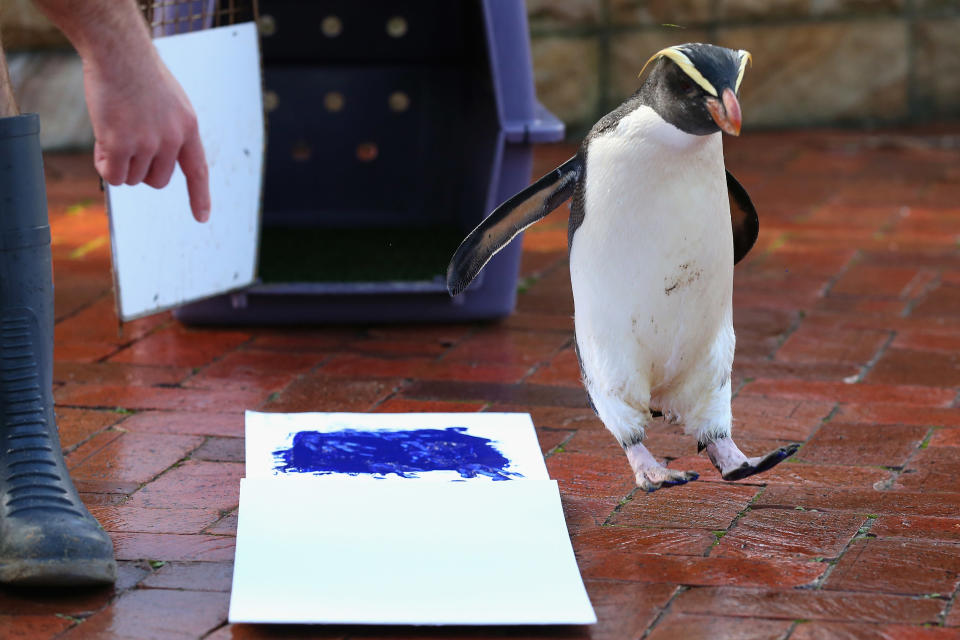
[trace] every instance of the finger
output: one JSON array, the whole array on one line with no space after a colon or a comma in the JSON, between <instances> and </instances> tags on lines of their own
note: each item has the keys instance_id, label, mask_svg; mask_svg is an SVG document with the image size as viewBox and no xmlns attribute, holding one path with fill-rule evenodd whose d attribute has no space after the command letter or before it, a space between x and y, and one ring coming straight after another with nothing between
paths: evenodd
<instances>
[{"instance_id":1,"label":"finger","mask_svg":"<svg viewBox=\"0 0 960 640\"><path fill-rule=\"evenodd\" d=\"M154 154L152 151L145 153L139 153L133 156L130 160L127 175L125 180L125 184L130 185L136 185L143 181L152 163Z\"/></svg>"},{"instance_id":2,"label":"finger","mask_svg":"<svg viewBox=\"0 0 960 640\"><path fill-rule=\"evenodd\" d=\"M150 186L159 189L165 187L169 182L176 165L176 152L164 150L156 155L143 181Z\"/></svg>"},{"instance_id":3,"label":"finger","mask_svg":"<svg viewBox=\"0 0 960 640\"><path fill-rule=\"evenodd\" d=\"M114 151L108 151L97 141L95 145L94 163L96 169L103 179L112 185L117 186L121 185L125 182L128 172L130 159L130 155Z\"/></svg>"},{"instance_id":4,"label":"finger","mask_svg":"<svg viewBox=\"0 0 960 640\"><path fill-rule=\"evenodd\" d=\"M187 139L180 151L178 160L186 178L191 207L195 219L200 222L206 222L209 218L211 206L209 188L208 169L203 148L198 134L194 133L191 137Z\"/></svg>"}]
</instances>

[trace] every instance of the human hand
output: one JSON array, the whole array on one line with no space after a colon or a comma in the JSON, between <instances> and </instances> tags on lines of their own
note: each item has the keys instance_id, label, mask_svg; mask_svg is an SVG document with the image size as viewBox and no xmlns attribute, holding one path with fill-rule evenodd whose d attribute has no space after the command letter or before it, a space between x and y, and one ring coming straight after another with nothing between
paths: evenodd
<instances>
[{"instance_id":1,"label":"human hand","mask_svg":"<svg viewBox=\"0 0 960 640\"><path fill-rule=\"evenodd\" d=\"M147 40L145 45L119 55L84 58L85 93L95 138L94 165L102 177L111 185L134 185L143 182L158 189L167 185L178 161L185 176L193 217L201 223L209 219L211 205L207 165L194 110L183 89L160 59L151 43Z\"/></svg>"}]
</instances>

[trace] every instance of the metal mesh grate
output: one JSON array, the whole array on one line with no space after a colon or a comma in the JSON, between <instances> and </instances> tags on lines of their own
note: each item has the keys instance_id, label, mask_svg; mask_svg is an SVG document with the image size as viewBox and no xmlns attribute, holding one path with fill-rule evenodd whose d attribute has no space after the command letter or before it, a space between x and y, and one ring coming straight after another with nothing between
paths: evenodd
<instances>
[{"instance_id":1,"label":"metal mesh grate","mask_svg":"<svg viewBox=\"0 0 960 640\"><path fill-rule=\"evenodd\" d=\"M257 20L258 16L257 0L156 0L149 2L141 2L140 7L150 26L151 33L155 37L183 33Z\"/></svg>"}]
</instances>

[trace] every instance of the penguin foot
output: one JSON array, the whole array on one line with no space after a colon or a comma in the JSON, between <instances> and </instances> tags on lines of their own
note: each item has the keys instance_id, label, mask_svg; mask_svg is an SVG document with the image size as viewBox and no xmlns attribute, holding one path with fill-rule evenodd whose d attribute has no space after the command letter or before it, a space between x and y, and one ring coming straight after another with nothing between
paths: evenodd
<instances>
[{"instance_id":1,"label":"penguin foot","mask_svg":"<svg viewBox=\"0 0 960 640\"><path fill-rule=\"evenodd\" d=\"M799 449L800 445L795 443L779 448L765 455L748 459L738 467L721 474L723 479L727 481L736 481L768 470L790 457Z\"/></svg>"},{"instance_id":2,"label":"penguin foot","mask_svg":"<svg viewBox=\"0 0 960 640\"><path fill-rule=\"evenodd\" d=\"M711 461L720 472L723 479L727 481L736 481L768 470L790 457L799 449L800 445L795 443L782 447L763 456L748 458L742 453L732 439L728 437L723 437L708 443L705 448Z\"/></svg>"},{"instance_id":3,"label":"penguin foot","mask_svg":"<svg viewBox=\"0 0 960 640\"><path fill-rule=\"evenodd\" d=\"M661 488L685 484L698 478L699 474L692 471L682 471L669 469L658 465L657 467L645 469L636 473L637 486L643 491L649 493Z\"/></svg>"},{"instance_id":4,"label":"penguin foot","mask_svg":"<svg viewBox=\"0 0 960 640\"><path fill-rule=\"evenodd\" d=\"M641 442L636 442L626 447L626 452L628 460L634 473L637 485L640 489L648 493L664 487L680 485L697 479L700 475L695 472L668 469L659 463Z\"/></svg>"}]
</instances>

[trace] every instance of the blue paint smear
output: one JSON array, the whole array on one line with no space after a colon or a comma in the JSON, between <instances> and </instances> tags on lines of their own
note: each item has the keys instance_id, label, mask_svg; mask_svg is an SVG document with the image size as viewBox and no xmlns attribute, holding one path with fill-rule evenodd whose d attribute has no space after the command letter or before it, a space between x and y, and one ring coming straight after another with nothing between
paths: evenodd
<instances>
[{"instance_id":1,"label":"blue paint smear","mask_svg":"<svg viewBox=\"0 0 960 640\"><path fill-rule=\"evenodd\" d=\"M362 474L395 475L405 478L416 477L416 473L445 470L458 472L462 478L489 477L496 481L509 480L522 474L505 470L511 463L493 445L491 440L465 433L466 427L450 427L445 429L394 430L363 431L348 429L333 432L303 431L294 434L291 448L275 450L276 470L285 473L310 473L320 475L339 473L354 475Z\"/></svg>"}]
</instances>

